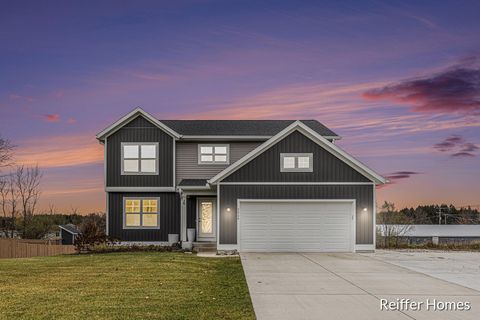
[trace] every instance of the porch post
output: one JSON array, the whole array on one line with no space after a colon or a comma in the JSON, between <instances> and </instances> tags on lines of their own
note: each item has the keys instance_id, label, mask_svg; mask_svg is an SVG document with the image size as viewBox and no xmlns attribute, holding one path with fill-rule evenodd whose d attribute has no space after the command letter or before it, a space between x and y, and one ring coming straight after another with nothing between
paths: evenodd
<instances>
[{"instance_id":1,"label":"porch post","mask_svg":"<svg viewBox=\"0 0 480 320\"><path fill-rule=\"evenodd\" d=\"M186 234L187 218L186 220L187 210L186 206L187 204L187 196L182 191L181 196L181 201L180 220L180 239L182 242L187 241Z\"/></svg>"}]
</instances>

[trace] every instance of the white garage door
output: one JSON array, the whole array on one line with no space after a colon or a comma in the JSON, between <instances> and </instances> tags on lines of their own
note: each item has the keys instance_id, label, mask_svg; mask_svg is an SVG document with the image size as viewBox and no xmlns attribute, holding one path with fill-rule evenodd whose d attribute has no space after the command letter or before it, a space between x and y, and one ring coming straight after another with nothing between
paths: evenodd
<instances>
[{"instance_id":1,"label":"white garage door","mask_svg":"<svg viewBox=\"0 0 480 320\"><path fill-rule=\"evenodd\" d=\"M310 201L265 201L240 201L239 220L239 239L240 251L247 252L349 252L353 251L354 222L353 217L353 202L332 202Z\"/></svg>"}]
</instances>

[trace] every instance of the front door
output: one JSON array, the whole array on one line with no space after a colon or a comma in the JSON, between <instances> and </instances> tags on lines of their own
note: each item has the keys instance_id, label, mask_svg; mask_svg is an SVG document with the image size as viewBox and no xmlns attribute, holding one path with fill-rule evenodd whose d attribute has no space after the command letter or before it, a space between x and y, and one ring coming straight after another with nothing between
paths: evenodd
<instances>
[{"instance_id":1,"label":"front door","mask_svg":"<svg viewBox=\"0 0 480 320\"><path fill-rule=\"evenodd\" d=\"M197 203L197 239L200 241L212 241L216 239L216 200L213 198L198 198Z\"/></svg>"}]
</instances>

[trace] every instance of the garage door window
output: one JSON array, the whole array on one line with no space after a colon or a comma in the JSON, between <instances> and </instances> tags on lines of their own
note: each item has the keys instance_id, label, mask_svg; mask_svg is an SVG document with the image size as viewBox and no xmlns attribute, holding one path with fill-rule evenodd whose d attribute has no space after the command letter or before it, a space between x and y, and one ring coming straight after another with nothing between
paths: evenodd
<instances>
[{"instance_id":1,"label":"garage door window","mask_svg":"<svg viewBox=\"0 0 480 320\"><path fill-rule=\"evenodd\" d=\"M282 172L313 172L313 162L312 164L313 154L311 153L281 153L280 158L280 163L281 167L280 170Z\"/></svg>"}]
</instances>

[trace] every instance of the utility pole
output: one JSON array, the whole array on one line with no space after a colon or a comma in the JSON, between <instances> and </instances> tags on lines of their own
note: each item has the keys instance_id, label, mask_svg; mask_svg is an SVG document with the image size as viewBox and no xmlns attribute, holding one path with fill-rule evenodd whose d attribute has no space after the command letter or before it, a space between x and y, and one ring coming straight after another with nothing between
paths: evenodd
<instances>
[{"instance_id":1,"label":"utility pole","mask_svg":"<svg viewBox=\"0 0 480 320\"><path fill-rule=\"evenodd\" d=\"M439 219L439 223L437 224L441 225L442 213L442 207L439 206L437 210L437 212Z\"/></svg>"}]
</instances>

